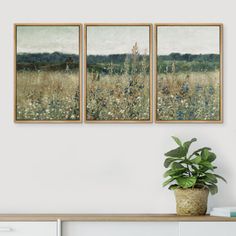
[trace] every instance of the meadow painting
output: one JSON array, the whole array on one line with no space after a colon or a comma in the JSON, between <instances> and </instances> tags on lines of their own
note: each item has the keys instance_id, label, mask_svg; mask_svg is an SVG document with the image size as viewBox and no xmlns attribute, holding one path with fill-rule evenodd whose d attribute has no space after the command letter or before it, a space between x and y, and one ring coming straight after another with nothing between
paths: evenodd
<instances>
[{"instance_id":1,"label":"meadow painting","mask_svg":"<svg viewBox=\"0 0 236 236\"><path fill-rule=\"evenodd\" d=\"M85 26L85 52L86 56L85 71L85 120L89 122L150 122L152 119L152 106L151 95L152 87L151 72L152 49L151 40L152 30L149 24L114 25L109 24L105 25L100 24L94 25L89 24Z\"/></svg>"},{"instance_id":2,"label":"meadow painting","mask_svg":"<svg viewBox=\"0 0 236 236\"><path fill-rule=\"evenodd\" d=\"M156 40L157 45L156 57L157 55L156 74L156 118L156 122L207 122L218 123L222 122L222 35L222 25L182 25L174 24L170 25L164 24L158 24L156 27Z\"/></svg>"},{"instance_id":3,"label":"meadow painting","mask_svg":"<svg viewBox=\"0 0 236 236\"><path fill-rule=\"evenodd\" d=\"M56 121L81 122L81 95L80 60L80 36L80 25L16 25L15 32L16 42L16 53L15 104L15 122L51 122Z\"/></svg>"}]
</instances>

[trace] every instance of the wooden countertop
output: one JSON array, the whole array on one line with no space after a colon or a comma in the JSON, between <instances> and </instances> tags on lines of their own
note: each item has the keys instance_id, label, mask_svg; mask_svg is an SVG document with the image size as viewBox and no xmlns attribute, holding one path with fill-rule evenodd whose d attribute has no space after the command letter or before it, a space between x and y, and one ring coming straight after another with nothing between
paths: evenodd
<instances>
[{"instance_id":1,"label":"wooden countertop","mask_svg":"<svg viewBox=\"0 0 236 236\"><path fill-rule=\"evenodd\" d=\"M194 222L236 222L236 218L220 217L215 217L207 215L205 216L178 216L174 214L0 214L0 221L55 221L59 219L62 221L72 221L103 222Z\"/></svg>"}]
</instances>

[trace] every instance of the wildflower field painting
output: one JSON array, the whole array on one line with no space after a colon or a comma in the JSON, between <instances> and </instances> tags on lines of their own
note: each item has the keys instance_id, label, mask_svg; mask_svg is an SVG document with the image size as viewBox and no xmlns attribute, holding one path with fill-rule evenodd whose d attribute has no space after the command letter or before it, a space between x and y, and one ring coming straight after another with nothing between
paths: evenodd
<instances>
[{"instance_id":1,"label":"wildflower field painting","mask_svg":"<svg viewBox=\"0 0 236 236\"><path fill-rule=\"evenodd\" d=\"M156 104L155 108L156 122L203 122L222 123L222 25L216 24L199 25L195 24L190 25L166 24L155 24L156 48L156 72L156 87L155 85L156 95L155 100Z\"/></svg>"},{"instance_id":2,"label":"wildflower field painting","mask_svg":"<svg viewBox=\"0 0 236 236\"><path fill-rule=\"evenodd\" d=\"M18 122L81 122L81 78L80 73L81 39L81 32L80 34L81 25L78 24L74 25L40 25L31 24L27 25L15 25L16 60L15 91L15 121Z\"/></svg>"},{"instance_id":3,"label":"wildflower field painting","mask_svg":"<svg viewBox=\"0 0 236 236\"><path fill-rule=\"evenodd\" d=\"M85 56L86 54L85 67L85 121L90 122L152 122L152 80L151 76L152 60L152 26L149 24L125 24L121 25L111 24L87 24L85 27Z\"/></svg>"}]
</instances>

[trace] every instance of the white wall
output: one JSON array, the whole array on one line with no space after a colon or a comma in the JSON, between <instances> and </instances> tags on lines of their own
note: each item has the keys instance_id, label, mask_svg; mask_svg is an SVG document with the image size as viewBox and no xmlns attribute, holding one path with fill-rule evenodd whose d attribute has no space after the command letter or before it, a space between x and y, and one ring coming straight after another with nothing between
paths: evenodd
<instances>
[{"instance_id":1,"label":"white wall","mask_svg":"<svg viewBox=\"0 0 236 236\"><path fill-rule=\"evenodd\" d=\"M235 107L236 95L235 61L236 45L236 30L235 23L236 17L234 1L210 0L199 0L195 1L183 0L174 1L162 0L153 0L137 1L119 0L115 1L109 0L70 0L63 1L53 0L22 0L18 1L9 0L0 2L0 213L56 212L103 213L152 213L175 212L175 203L173 193L161 187L163 170L163 153L175 146L169 136L176 135L184 139L195 137L199 138L199 142L195 147L206 145L212 147L218 155L218 172L228 178L228 185L220 184L219 194L210 198L209 205L236 205L236 156L235 152L236 138L236 111ZM13 124L13 24L17 22L79 22L83 23L96 22L224 22L224 116L225 120L223 125L199 124L167 124L125 125L51 124Z\"/></svg>"}]
</instances>

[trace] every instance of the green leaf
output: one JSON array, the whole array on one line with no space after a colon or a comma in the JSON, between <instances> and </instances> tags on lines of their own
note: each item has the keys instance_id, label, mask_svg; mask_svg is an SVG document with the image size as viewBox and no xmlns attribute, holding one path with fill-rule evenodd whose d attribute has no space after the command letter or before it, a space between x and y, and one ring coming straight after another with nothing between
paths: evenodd
<instances>
[{"instance_id":1,"label":"green leaf","mask_svg":"<svg viewBox=\"0 0 236 236\"><path fill-rule=\"evenodd\" d=\"M210 184L212 185L207 185L207 187L208 187L211 194L213 195L217 193L218 191L218 187L214 184Z\"/></svg>"},{"instance_id":2,"label":"green leaf","mask_svg":"<svg viewBox=\"0 0 236 236\"><path fill-rule=\"evenodd\" d=\"M169 177L169 176L173 178L176 178L182 176L185 171L186 173L186 169L180 169L176 170L170 169L169 170L165 172L163 176L165 177L163 178Z\"/></svg>"},{"instance_id":3,"label":"green leaf","mask_svg":"<svg viewBox=\"0 0 236 236\"><path fill-rule=\"evenodd\" d=\"M193 152L190 156L191 157L197 154L203 150L204 149L210 150L212 149L208 147L204 147L202 148L201 148Z\"/></svg>"},{"instance_id":4,"label":"green leaf","mask_svg":"<svg viewBox=\"0 0 236 236\"><path fill-rule=\"evenodd\" d=\"M172 175L175 175L176 171L172 169L170 169L166 171L163 176L165 178Z\"/></svg>"},{"instance_id":5,"label":"green leaf","mask_svg":"<svg viewBox=\"0 0 236 236\"><path fill-rule=\"evenodd\" d=\"M164 167L167 168L169 167L172 162L176 161L176 159L174 158L166 158L164 162Z\"/></svg>"},{"instance_id":6,"label":"green leaf","mask_svg":"<svg viewBox=\"0 0 236 236\"><path fill-rule=\"evenodd\" d=\"M216 175L214 176L222 180L226 183L227 183L227 180L221 176L217 174L213 174Z\"/></svg>"},{"instance_id":7,"label":"green leaf","mask_svg":"<svg viewBox=\"0 0 236 236\"><path fill-rule=\"evenodd\" d=\"M205 177L206 176L211 179L216 180L216 176L214 174L210 173L206 172L208 173L205 173Z\"/></svg>"},{"instance_id":8,"label":"green leaf","mask_svg":"<svg viewBox=\"0 0 236 236\"><path fill-rule=\"evenodd\" d=\"M191 166L195 172L199 172L199 169L195 166L193 165Z\"/></svg>"},{"instance_id":9,"label":"green leaf","mask_svg":"<svg viewBox=\"0 0 236 236\"><path fill-rule=\"evenodd\" d=\"M197 178L195 177L180 177L176 179L177 183L183 188L189 188L194 186L196 182Z\"/></svg>"},{"instance_id":10,"label":"green leaf","mask_svg":"<svg viewBox=\"0 0 236 236\"><path fill-rule=\"evenodd\" d=\"M172 137L176 143L180 146L182 146L182 143L178 137L172 136Z\"/></svg>"},{"instance_id":11,"label":"green leaf","mask_svg":"<svg viewBox=\"0 0 236 236\"><path fill-rule=\"evenodd\" d=\"M183 145L185 153L185 156L187 154L190 146L193 142L197 141L197 139L196 138L192 138L191 140L184 143Z\"/></svg>"},{"instance_id":12,"label":"green leaf","mask_svg":"<svg viewBox=\"0 0 236 236\"><path fill-rule=\"evenodd\" d=\"M171 166L172 169L175 170L179 170L186 169L184 166L177 162L173 162Z\"/></svg>"},{"instance_id":13,"label":"green leaf","mask_svg":"<svg viewBox=\"0 0 236 236\"><path fill-rule=\"evenodd\" d=\"M180 161L179 162L179 163L188 165L192 165L191 161L188 159L184 159Z\"/></svg>"},{"instance_id":14,"label":"green leaf","mask_svg":"<svg viewBox=\"0 0 236 236\"><path fill-rule=\"evenodd\" d=\"M206 161L201 161L199 164L211 170L213 170L213 166L210 162Z\"/></svg>"},{"instance_id":15,"label":"green leaf","mask_svg":"<svg viewBox=\"0 0 236 236\"><path fill-rule=\"evenodd\" d=\"M169 190L174 190L178 188L179 186L176 184L171 185L169 186Z\"/></svg>"},{"instance_id":16,"label":"green leaf","mask_svg":"<svg viewBox=\"0 0 236 236\"><path fill-rule=\"evenodd\" d=\"M176 176L177 176L185 172L185 168L181 168L183 169L177 169L173 170L175 169L170 169L165 172L164 175L165 178L169 176L173 177Z\"/></svg>"},{"instance_id":17,"label":"green leaf","mask_svg":"<svg viewBox=\"0 0 236 236\"><path fill-rule=\"evenodd\" d=\"M216 183L217 183L217 179L215 175L211 173L205 173L205 175L211 182Z\"/></svg>"},{"instance_id":18,"label":"green leaf","mask_svg":"<svg viewBox=\"0 0 236 236\"><path fill-rule=\"evenodd\" d=\"M200 163L202 159L201 160L201 156L197 156L197 157L191 160L191 162L195 164L199 164Z\"/></svg>"},{"instance_id":19,"label":"green leaf","mask_svg":"<svg viewBox=\"0 0 236 236\"><path fill-rule=\"evenodd\" d=\"M203 149L201 153L201 156L203 160L207 161L208 160L209 152L207 149Z\"/></svg>"},{"instance_id":20,"label":"green leaf","mask_svg":"<svg viewBox=\"0 0 236 236\"><path fill-rule=\"evenodd\" d=\"M166 153L165 152L165 156L170 157L175 157L180 158L185 156L186 155L183 147L179 147L177 148L172 150Z\"/></svg>"},{"instance_id":21,"label":"green leaf","mask_svg":"<svg viewBox=\"0 0 236 236\"><path fill-rule=\"evenodd\" d=\"M171 178L170 178L163 183L163 187L164 187L170 183L176 178L173 177Z\"/></svg>"},{"instance_id":22,"label":"green leaf","mask_svg":"<svg viewBox=\"0 0 236 236\"><path fill-rule=\"evenodd\" d=\"M206 176L202 177L199 177L199 181L200 181L206 185L209 184L216 184L217 183L217 179L215 180L211 179Z\"/></svg>"},{"instance_id":23,"label":"green leaf","mask_svg":"<svg viewBox=\"0 0 236 236\"><path fill-rule=\"evenodd\" d=\"M216 158L216 157L215 153L211 152L209 152L208 159L206 159L210 162L213 162Z\"/></svg>"}]
</instances>

